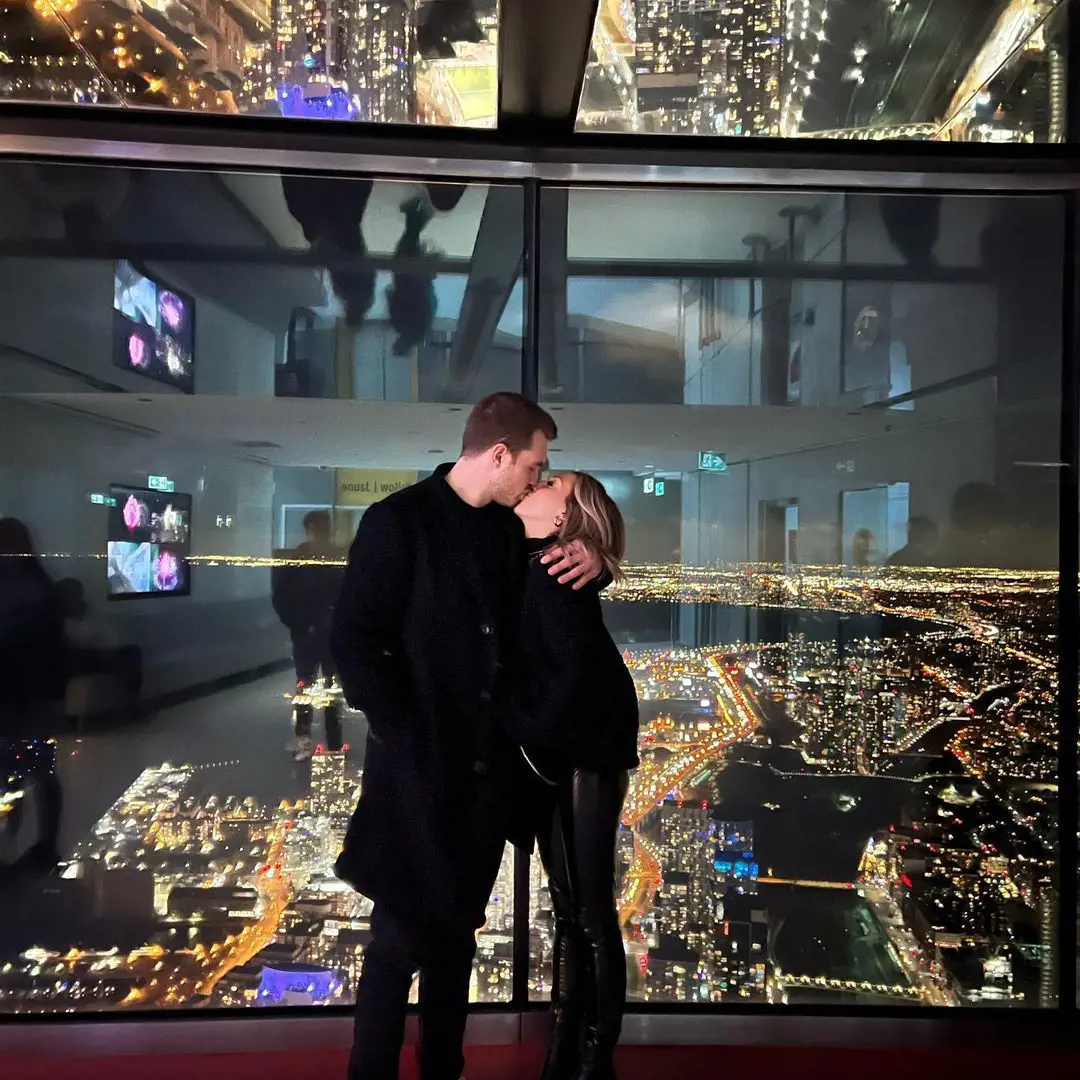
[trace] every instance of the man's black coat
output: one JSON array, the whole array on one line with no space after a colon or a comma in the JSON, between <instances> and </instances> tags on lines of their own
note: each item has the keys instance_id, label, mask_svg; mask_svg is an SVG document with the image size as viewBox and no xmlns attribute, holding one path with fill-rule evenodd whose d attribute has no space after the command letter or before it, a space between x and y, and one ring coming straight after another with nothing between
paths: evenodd
<instances>
[{"instance_id":1,"label":"man's black coat","mask_svg":"<svg viewBox=\"0 0 1080 1080\"><path fill-rule=\"evenodd\" d=\"M501 731L513 688L507 669L514 661L527 556L521 524L511 510L494 505L481 511L467 510L444 479L448 465L434 475L368 508L360 523L336 609L331 645L347 702L367 714L370 729L360 798L337 867L338 875L398 917L424 929L479 927L507 837L514 834L506 814L517 756ZM484 585L493 573L501 585L501 603L497 612ZM484 522L478 535L468 535L471 521Z\"/></svg>"}]
</instances>

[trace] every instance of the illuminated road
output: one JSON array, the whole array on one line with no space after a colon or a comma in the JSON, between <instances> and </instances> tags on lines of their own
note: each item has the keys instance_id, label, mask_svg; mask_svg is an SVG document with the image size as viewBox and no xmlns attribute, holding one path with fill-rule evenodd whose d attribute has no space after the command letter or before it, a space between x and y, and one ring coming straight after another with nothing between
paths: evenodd
<instances>
[{"instance_id":1,"label":"illuminated road","mask_svg":"<svg viewBox=\"0 0 1080 1080\"><path fill-rule=\"evenodd\" d=\"M671 793L698 774L733 744L750 736L758 725L759 720L742 690L728 672L721 670L714 657L709 662L712 676L718 682L717 712L710 728L698 739L681 747L662 763L645 762L634 774L623 815L623 825L633 829Z\"/></svg>"},{"instance_id":2,"label":"illuminated road","mask_svg":"<svg viewBox=\"0 0 1080 1080\"><path fill-rule=\"evenodd\" d=\"M639 834L634 834L634 859L623 886L623 891L619 901L619 911L620 925L625 926L631 923L635 916L639 917L651 908L657 891L662 883L662 869L659 861Z\"/></svg>"},{"instance_id":3,"label":"illuminated road","mask_svg":"<svg viewBox=\"0 0 1080 1080\"><path fill-rule=\"evenodd\" d=\"M293 895L293 882L281 869L286 833L291 823L285 820L275 827L266 864L259 873L257 885L260 897L259 917L238 933L208 947L200 943L192 949L170 951L156 945L134 951L128 958L130 969L142 981L120 1004L121 1008L177 1007L192 1003L193 999L209 997L219 980L231 970L248 962L274 939L280 919Z\"/></svg>"},{"instance_id":4,"label":"illuminated road","mask_svg":"<svg viewBox=\"0 0 1080 1080\"><path fill-rule=\"evenodd\" d=\"M259 874L260 912L258 919L244 928L238 936L224 947L216 945L211 950L211 967L195 992L201 995L209 996L218 982L232 969L244 965L273 941L281 918L294 893L292 878L281 871L286 833L292 822L286 821L277 827L270 848L267 864Z\"/></svg>"},{"instance_id":5,"label":"illuminated road","mask_svg":"<svg viewBox=\"0 0 1080 1080\"><path fill-rule=\"evenodd\" d=\"M637 830L644 818L658 807L667 796L711 765L733 744L750 736L762 721L736 681L715 656L707 658L710 680L715 684L717 704L710 728L692 742L678 745L663 763L645 762L634 775L623 816L623 824L634 831L634 856L619 899L620 924L626 926L645 915L651 908L663 878L659 851Z\"/></svg>"}]
</instances>

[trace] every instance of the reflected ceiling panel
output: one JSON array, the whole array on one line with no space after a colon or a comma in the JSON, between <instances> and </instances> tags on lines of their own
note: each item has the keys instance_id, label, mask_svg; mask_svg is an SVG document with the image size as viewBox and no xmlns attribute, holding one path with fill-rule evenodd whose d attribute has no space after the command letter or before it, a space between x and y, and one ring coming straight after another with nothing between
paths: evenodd
<instances>
[{"instance_id":1,"label":"reflected ceiling panel","mask_svg":"<svg viewBox=\"0 0 1080 1080\"><path fill-rule=\"evenodd\" d=\"M496 122L497 92L498 0L191 0L133 0L120 6L107 0L17 0L0 5L0 99L179 110L211 114L242 114L376 122L492 127Z\"/></svg>"},{"instance_id":2,"label":"reflected ceiling panel","mask_svg":"<svg viewBox=\"0 0 1080 1080\"><path fill-rule=\"evenodd\" d=\"M1008 142L1062 142L1065 136L1066 0L601 0L577 121L578 129L682 135L824 137L857 140L902 139Z\"/></svg>"}]
</instances>

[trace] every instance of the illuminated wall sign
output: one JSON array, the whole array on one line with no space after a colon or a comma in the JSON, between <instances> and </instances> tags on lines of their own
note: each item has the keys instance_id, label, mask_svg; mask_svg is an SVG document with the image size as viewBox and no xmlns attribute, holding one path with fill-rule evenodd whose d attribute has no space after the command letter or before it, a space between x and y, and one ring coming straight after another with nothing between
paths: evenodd
<instances>
[{"instance_id":1,"label":"illuminated wall sign","mask_svg":"<svg viewBox=\"0 0 1080 1080\"><path fill-rule=\"evenodd\" d=\"M643 479L643 494L650 495L654 494L655 481L653 477L647 477Z\"/></svg>"},{"instance_id":2,"label":"illuminated wall sign","mask_svg":"<svg viewBox=\"0 0 1080 1080\"><path fill-rule=\"evenodd\" d=\"M167 493L175 492L175 482L171 480L166 476L149 475L147 487L151 490Z\"/></svg>"},{"instance_id":3,"label":"illuminated wall sign","mask_svg":"<svg viewBox=\"0 0 1080 1080\"><path fill-rule=\"evenodd\" d=\"M117 500L113 497L100 493L91 493L89 497L91 503L95 505L114 507L117 505Z\"/></svg>"},{"instance_id":4,"label":"illuminated wall sign","mask_svg":"<svg viewBox=\"0 0 1080 1080\"><path fill-rule=\"evenodd\" d=\"M666 484L664 480L656 480L654 487L654 492L655 496L660 497L664 496L666 488Z\"/></svg>"},{"instance_id":5,"label":"illuminated wall sign","mask_svg":"<svg viewBox=\"0 0 1080 1080\"><path fill-rule=\"evenodd\" d=\"M722 454L712 451L701 451L699 454L699 470L704 472L721 473L727 471L728 466L726 459Z\"/></svg>"},{"instance_id":6,"label":"illuminated wall sign","mask_svg":"<svg viewBox=\"0 0 1080 1080\"><path fill-rule=\"evenodd\" d=\"M418 476L417 471L389 470L339 469L336 473L336 506L368 506L397 491L416 483Z\"/></svg>"}]
</instances>

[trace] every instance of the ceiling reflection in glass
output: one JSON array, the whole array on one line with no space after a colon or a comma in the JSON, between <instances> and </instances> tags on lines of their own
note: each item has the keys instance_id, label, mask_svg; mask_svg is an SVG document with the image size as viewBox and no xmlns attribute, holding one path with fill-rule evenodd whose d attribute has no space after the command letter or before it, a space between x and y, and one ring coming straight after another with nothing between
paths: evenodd
<instances>
[{"instance_id":1,"label":"ceiling reflection in glass","mask_svg":"<svg viewBox=\"0 0 1080 1080\"><path fill-rule=\"evenodd\" d=\"M578 116L578 129L645 133L836 138L858 140L903 139L1021 143L1065 141L1066 0L601 0Z\"/></svg>"},{"instance_id":2,"label":"ceiling reflection in glass","mask_svg":"<svg viewBox=\"0 0 1080 1080\"><path fill-rule=\"evenodd\" d=\"M488 127L495 125L497 101L498 0L123 0L11 0L0 4L0 100L160 108L214 114L246 114L376 122Z\"/></svg>"}]
</instances>

